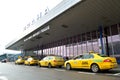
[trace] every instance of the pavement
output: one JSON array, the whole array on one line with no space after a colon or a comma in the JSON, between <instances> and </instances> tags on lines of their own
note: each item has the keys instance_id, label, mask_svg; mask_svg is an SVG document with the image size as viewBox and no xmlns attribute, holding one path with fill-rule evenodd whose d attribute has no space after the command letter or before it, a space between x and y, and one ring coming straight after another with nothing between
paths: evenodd
<instances>
[{"instance_id":1,"label":"pavement","mask_svg":"<svg viewBox=\"0 0 120 80\"><path fill-rule=\"evenodd\" d=\"M111 71L115 72L119 72L120 74L120 64L118 64L118 67L110 70ZM6 63L14 64L14 62L8 62Z\"/></svg>"},{"instance_id":2,"label":"pavement","mask_svg":"<svg viewBox=\"0 0 120 80\"><path fill-rule=\"evenodd\" d=\"M112 70L116 70L120 71L120 64L118 64L118 67Z\"/></svg>"}]
</instances>

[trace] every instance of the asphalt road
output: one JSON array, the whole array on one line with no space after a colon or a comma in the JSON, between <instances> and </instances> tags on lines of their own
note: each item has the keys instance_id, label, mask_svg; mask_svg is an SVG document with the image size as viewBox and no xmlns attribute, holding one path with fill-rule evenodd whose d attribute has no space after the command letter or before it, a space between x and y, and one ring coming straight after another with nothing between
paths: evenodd
<instances>
[{"instance_id":1,"label":"asphalt road","mask_svg":"<svg viewBox=\"0 0 120 80\"><path fill-rule=\"evenodd\" d=\"M41 67L41 68L37 66L30 66L20 65L16 65L12 63L0 63L0 80L102 80L100 79L105 80L119 80L120 78L120 74L119 70L112 70L108 72L93 73L89 71L83 70L72 70L68 71L64 69L58 68L53 68L49 69L44 67Z\"/></svg>"}]
</instances>

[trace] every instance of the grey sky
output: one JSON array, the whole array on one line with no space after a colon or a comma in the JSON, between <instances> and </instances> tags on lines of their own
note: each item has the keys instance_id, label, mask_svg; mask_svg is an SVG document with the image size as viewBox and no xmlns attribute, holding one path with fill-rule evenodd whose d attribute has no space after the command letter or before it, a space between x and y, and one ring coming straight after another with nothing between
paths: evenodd
<instances>
[{"instance_id":1,"label":"grey sky","mask_svg":"<svg viewBox=\"0 0 120 80\"><path fill-rule=\"evenodd\" d=\"M6 44L13 40L14 38L23 32L23 28L30 22L32 22L32 20L38 16L36 15L43 11L48 7L50 9L52 9L57 4L63 0L0 0L0 29L1 27L0 32L0 54L6 51L7 50L4 50Z\"/></svg>"}]
</instances>

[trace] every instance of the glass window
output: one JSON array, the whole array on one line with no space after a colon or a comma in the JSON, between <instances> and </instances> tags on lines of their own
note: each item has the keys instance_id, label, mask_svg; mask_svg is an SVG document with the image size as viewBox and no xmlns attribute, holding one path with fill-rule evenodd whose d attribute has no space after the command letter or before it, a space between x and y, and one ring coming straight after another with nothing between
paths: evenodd
<instances>
[{"instance_id":1,"label":"glass window","mask_svg":"<svg viewBox=\"0 0 120 80\"><path fill-rule=\"evenodd\" d=\"M97 39L98 33L96 35L96 31L92 31L91 33L92 35L92 39Z\"/></svg>"},{"instance_id":2,"label":"glass window","mask_svg":"<svg viewBox=\"0 0 120 80\"><path fill-rule=\"evenodd\" d=\"M48 57L44 57L46 58L43 58L43 60L48 60Z\"/></svg>"},{"instance_id":3,"label":"glass window","mask_svg":"<svg viewBox=\"0 0 120 80\"><path fill-rule=\"evenodd\" d=\"M83 55L83 59L90 59L95 57L91 54L89 55Z\"/></svg>"},{"instance_id":4,"label":"glass window","mask_svg":"<svg viewBox=\"0 0 120 80\"><path fill-rule=\"evenodd\" d=\"M48 60L52 60L53 58L51 55L48 59Z\"/></svg>"},{"instance_id":5,"label":"glass window","mask_svg":"<svg viewBox=\"0 0 120 80\"><path fill-rule=\"evenodd\" d=\"M77 56L78 54L78 44L77 43L75 44L74 42L73 50L74 56Z\"/></svg>"},{"instance_id":6,"label":"glass window","mask_svg":"<svg viewBox=\"0 0 120 80\"><path fill-rule=\"evenodd\" d=\"M89 40L91 40L91 33L90 32L86 33L87 42Z\"/></svg>"},{"instance_id":7,"label":"glass window","mask_svg":"<svg viewBox=\"0 0 120 80\"><path fill-rule=\"evenodd\" d=\"M83 55L83 59L89 59L89 55Z\"/></svg>"},{"instance_id":8,"label":"glass window","mask_svg":"<svg viewBox=\"0 0 120 80\"><path fill-rule=\"evenodd\" d=\"M118 24L118 32L120 35L120 24Z\"/></svg>"},{"instance_id":9,"label":"glass window","mask_svg":"<svg viewBox=\"0 0 120 80\"><path fill-rule=\"evenodd\" d=\"M75 59L82 59L83 55L80 55L74 58Z\"/></svg>"},{"instance_id":10,"label":"glass window","mask_svg":"<svg viewBox=\"0 0 120 80\"><path fill-rule=\"evenodd\" d=\"M90 53L89 58L93 58L95 57L91 54Z\"/></svg>"},{"instance_id":11,"label":"glass window","mask_svg":"<svg viewBox=\"0 0 120 80\"><path fill-rule=\"evenodd\" d=\"M78 35L77 37L77 41L80 42L81 42L82 38L81 40L82 35Z\"/></svg>"},{"instance_id":12,"label":"glass window","mask_svg":"<svg viewBox=\"0 0 120 80\"><path fill-rule=\"evenodd\" d=\"M112 35L117 35L118 33L118 31L117 24L111 26L111 31Z\"/></svg>"},{"instance_id":13,"label":"glass window","mask_svg":"<svg viewBox=\"0 0 120 80\"><path fill-rule=\"evenodd\" d=\"M105 34L106 32L107 36L110 36L110 28L108 27L106 27L104 31L106 31Z\"/></svg>"},{"instance_id":14,"label":"glass window","mask_svg":"<svg viewBox=\"0 0 120 80\"><path fill-rule=\"evenodd\" d=\"M86 41L86 37L85 34L82 34L82 41Z\"/></svg>"},{"instance_id":15,"label":"glass window","mask_svg":"<svg viewBox=\"0 0 120 80\"><path fill-rule=\"evenodd\" d=\"M78 54L82 54L83 53L82 48L82 44L80 43L78 43Z\"/></svg>"},{"instance_id":16,"label":"glass window","mask_svg":"<svg viewBox=\"0 0 120 80\"><path fill-rule=\"evenodd\" d=\"M33 60L33 58L28 58L28 62L29 61Z\"/></svg>"}]
</instances>

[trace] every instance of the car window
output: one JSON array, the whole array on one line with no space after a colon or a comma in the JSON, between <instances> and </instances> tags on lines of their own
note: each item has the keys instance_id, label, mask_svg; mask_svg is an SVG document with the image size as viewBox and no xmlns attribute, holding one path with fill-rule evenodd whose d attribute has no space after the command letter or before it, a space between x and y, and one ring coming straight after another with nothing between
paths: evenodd
<instances>
[{"instance_id":1,"label":"car window","mask_svg":"<svg viewBox=\"0 0 120 80\"><path fill-rule=\"evenodd\" d=\"M18 59L18 61L21 61L21 59Z\"/></svg>"},{"instance_id":2,"label":"car window","mask_svg":"<svg viewBox=\"0 0 120 80\"><path fill-rule=\"evenodd\" d=\"M28 58L28 62L29 61L33 60L33 58Z\"/></svg>"},{"instance_id":3,"label":"car window","mask_svg":"<svg viewBox=\"0 0 120 80\"><path fill-rule=\"evenodd\" d=\"M87 55L85 55L84 54L83 59L90 59L95 57L91 54Z\"/></svg>"},{"instance_id":4,"label":"car window","mask_svg":"<svg viewBox=\"0 0 120 80\"><path fill-rule=\"evenodd\" d=\"M24 58L23 56L23 60L27 60L29 58L25 56Z\"/></svg>"},{"instance_id":5,"label":"car window","mask_svg":"<svg viewBox=\"0 0 120 80\"><path fill-rule=\"evenodd\" d=\"M48 59L48 60L52 60L53 58L51 55Z\"/></svg>"},{"instance_id":6,"label":"car window","mask_svg":"<svg viewBox=\"0 0 120 80\"><path fill-rule=\"evenodd\" d=\"M82 59L83 57L83 55L80 55L74 58L75 59Z\"/></svg>"},{"instance_id":7,"label":"car window","mask_svg":"<svg viewBox=\"0 0 120 80\"><path fill-rule=\"evenodd\" d=\"M43 60L48 60L48 57L44 57L46 58L43 58Z\"/></svg>"},{"instance_id":8,"label":"car window","mask_svg":"<svg viewBox=\"0 0 120 80\"><path fill-rule=\"evenodd\" d=\"M90 54L89 57L90 58L94 58L94 55Z\"/></svg>"}]
</instances>

